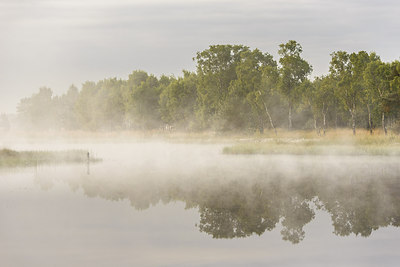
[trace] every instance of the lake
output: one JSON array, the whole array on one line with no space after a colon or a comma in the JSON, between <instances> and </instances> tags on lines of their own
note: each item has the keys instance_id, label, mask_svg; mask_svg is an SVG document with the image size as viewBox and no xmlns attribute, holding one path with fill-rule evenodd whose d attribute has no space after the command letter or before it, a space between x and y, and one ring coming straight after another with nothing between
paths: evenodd
<instances>
[{"instance_id":1,"label":"lake","mask_svg":"<svg viewBox=\"0 0 400 267\"><path fill-rule=\"evenodd\" d=\"M90 164L43 165L26 168L0 169L0 266L398 266L400 255L398 248L400 237L400 166L398 157L372 156L339 156L241 155L223 155L221 144L176 144L153 142L67 144L13 143L8 148L45 150L64 149L85 149L104 160L100 163Z\"/></svg>"}]
</instances>

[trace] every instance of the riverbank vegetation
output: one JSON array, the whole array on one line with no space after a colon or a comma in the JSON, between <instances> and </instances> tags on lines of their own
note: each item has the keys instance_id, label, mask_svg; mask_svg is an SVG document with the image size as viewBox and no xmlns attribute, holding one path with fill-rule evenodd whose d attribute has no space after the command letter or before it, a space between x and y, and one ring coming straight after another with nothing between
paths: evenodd
<instances>
[{"instance_id":1,"label":"riverbank vegetation","mask_svg":"<svg viewBox=\"0 0 400 267\"><path fill-rule=\"evenodd\" d=\"M382 133L371 136L368 130L357 129L358 133L356 136L351 135L352 129L347 130L332 130L323 137L313 137L311 132L298 131L292 132L284 131L281 137L273 137L271 132L269 138L264 138L260 136L257 138L236 140L233 144L224 147L223 154L270 154L303 155L332 155L355 156L371 155L380 156L400 156L400 136L393 134L385 135Z\"/></svg>"},{"instance_id":2,"label":"riverbank vegetation","mask_svg":"<svg viewBox=\"0 0 400 267\"><path fill-rule=\"evenodd\" d=\"M10 167L33 166L47 164L74 163L81 163L96 162L100 161L100 159L89 155L87 151L81 150L54 151L18 151L7 149L0 149L0 167Z\"/></svg>"},{"instance_id":3,"label":"riverbank vegetation","mask_svg":"<svg viewBox=\"0 0 400 267\"><path fill-rule=\"evenodd\" d=\"M39 92L21 100L18 106L18 120L25 129L40 130L127 131L177 131L256 132L263 133L266 128L278 136L282 135L279 129L300 130L313 130L316 135L324 136L328 130L340 128L350 128L355 136L357 128L368 129L372 135L378 128L382 134L387 134L389 130L396 131L400 130L400 61L383 62L376 53L335 51L331 55L329 74L311 79L312 65L302 57L303 47L293 40L278 46L279 59L275 60L271 54L241 45L213 45L195 55L196 72L183 71L182 77L166 76L157 77L142 70L137 70L131 73L127 80L110 78L96 82L90 81L83 83L80 89L73 85L63 96L54 96L51 88L41 87Z\"/></svg>"}]
</instances>

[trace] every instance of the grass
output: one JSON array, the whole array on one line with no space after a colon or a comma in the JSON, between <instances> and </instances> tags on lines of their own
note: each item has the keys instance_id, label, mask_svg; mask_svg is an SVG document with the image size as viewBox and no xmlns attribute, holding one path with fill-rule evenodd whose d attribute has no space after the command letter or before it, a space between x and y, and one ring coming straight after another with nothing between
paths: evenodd
<instances>
[{"instance_id":1,"label":"grass","mask_svg":"<svg viewBox=\"0 0 400 267\"><path fill-rule=\"evenodd\" d=\"M49 164L72 163L84 163L88 162L87 151L81 150L55 151L16 151L8 149L0 149L0 167L9 167L30 166L34 166L40 164ZM94 157L90 157L90 162L97 162L101 160Z\"/></svg>"},{"instance_id":2,"label":"grass","mask_svg":"<svg viewBox=\"0 0 400 267\"><path fill-rule=\"evenodd\" d=\"M239 144L223 148L223 154L280 154L303 155L349 155L353 156L362 155L371 155L394 156L400 156L400 146L393 147L389 146L369 145L356 146L346 145L326 146L328 145L318 145L290 144L269 144L271 143L263 144L248 143L244 144Z\"/></svg>"},{"instance_id":3,"label":"grass","mask_svg":"<svg viewBox=\"0 0 400 267\"><path fill-rule=\"evenodd\" d=\"M79 143L83 142L96 143L144 142L163 141L174 143L227 144L222 153L229 154L293 154L300 155L304 154L317 155L331 154L336 155L400 155L400 135L390 131L386 137L380 129L376 129L372 136L366 129L357 129L357 135L353 136L351 129L328 129L325 136L318 136L314 130L298 130L290 131L283 129L278 129L278 136L271 130L266 130L263 134L250 132L236 132L238 131L224 132L207 131L201 132L189 132L175 131L167 132L155 130L151 131L94 132L74 131L35 133L17 133L7 137L11 140L17 139L48 143L69 142ZM1 157L0 154L0 166L3 165ZM41 158L36 155L32 158ZM57 161L53 159L48 161L51 162ZM72 159L68 162L74 162ZM32 164L27 160L28 164Z\"/></svg>"},{"instance_id":4,"label":"grass","mask_svg":"<svg viewBox=\"0 0 400 267\"><path fill-rule=\"evenodd\" d=\"M28 132L26 131L10 133L2 136L0 132L0 136L5 142L10 141L19 140L31 142L56 143L115 143L163 141L174 143L227 143L238 142L247 140L262 141L273 139L290 140L296 140L300 139L311 140L318 140L321 142L343 142L352 143L356 142L367 143L384 143L393 142L392 138L396 139L400 143L400 137L394 133L389 131L389 136L384 136L379 129L374 130L374 135L370 136L368 131L364 129L357 129L357 134L354 139L351 129L328 129L325 137L319 137L314 130L290 130L278 128L278 136L275 136L274 131L266 129L263 134L251 131L233 131L219 132L210 130L197 132L185 131L175 130L177 131L162 131L158 130L138 131L100 131L96 132L84 131L58 131Z\"/></svg>"},{"instance_id":5,"label":"grass","mask_svg":"<svg viewBox=\"0 0 400 267\"><path fill-rule=\"evenodd\" d=\"M270 137L266 138L260 135L256 138L235 142L232 146L228 146L223 149L223 154L281 154L304 155L353 155L351 156L365 155L400 156L400 136L393 134L386 136L376 131L374 135L370 135L368 131L359 130L355 137L347 130L333 130L322 136L313 135L310 131L283 132L277 137Z\"/></svg>"}]
</instances>

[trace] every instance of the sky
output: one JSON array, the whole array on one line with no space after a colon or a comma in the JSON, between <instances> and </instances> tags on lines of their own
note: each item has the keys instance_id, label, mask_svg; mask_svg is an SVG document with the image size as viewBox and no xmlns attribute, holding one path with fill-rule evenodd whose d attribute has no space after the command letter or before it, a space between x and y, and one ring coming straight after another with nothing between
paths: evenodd
<instances>
[{"instance_id":1,"label":"sky","mask_svg":"<svg viewBox=\"0 0 400 267\"><path fill-rule=\"evenodd\" d=\"M214 44L241 44L270 53L278 60L278 45L294 39L303 46L303 56L313 67L313 77L328 73L330 56L333 51L342 50L352 52L363 50L368 52L375 51L385 61L400 60L400 0L248 0L244 1L206 0L24 0L0 0L0 113L15 113L17 104L21 98L30 96L42 86L50 87L56 95L64 94L72 83L80 88L82 82L114 77L126 79L133 70L141 69L158 76L162 74L180 76L183 69L195 71L195 63L192 59L196 54Z\"/></svg>"}]
</instances>

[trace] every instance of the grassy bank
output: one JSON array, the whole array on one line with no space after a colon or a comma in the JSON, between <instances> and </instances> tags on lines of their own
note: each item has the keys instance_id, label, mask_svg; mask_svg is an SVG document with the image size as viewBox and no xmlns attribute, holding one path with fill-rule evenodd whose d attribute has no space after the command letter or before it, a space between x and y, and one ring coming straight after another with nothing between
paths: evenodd
<instances>
[{"instance_id":1,"label":"grassy bank","mask_svg":"<svg viewBox=\"0 0 400 267\"><path fill-rule=\"evenodd\" d=\"M168 131L136 131L102 132L69 131L55 132L24 132L7 135L3 139L5 144L16 142L56 144L61 143L92 143L96 144L109 143L165 142L173 143L220 144L226 145L223 151L226 154L294 154L299 155L303 154L318 155L330 154L335 155L400 155L400 134L389 131L389 135L384 135L380 129L376 129L372 136L366 129L357 129L357 135L353 136L351 129L328 129L325 136L318 135L314 130L297 130L289 131L285 129L278 129L277 135L271 130L267 130L263 133L251 132L239 132L235 131L225 132L208 131L198 132ZM58 160L58 155L50 154L44 162L74 162L87 161L85 151L77 151ZM33 158L36 165L36 158L41 161L40 153L45 154L51 152L37 152L37 155L20 156L24 159L19 162L33 162L25 159L26 158ZM33 163L22 163L28 165Z\"/></svg>"},{"instance_id":2,"label":"grassy bank","mask_svg":"<svg viewBox=\"0 0 400 267\"><path fill-rule=\"evenodd\" d=\"M396 156L400 156L400 136L394 134L386 136L381 134L370 135L368 131L358 131L356 137L344 130L329 131L325 136L312 135L311 131L299 132L284 132L279 136L265 138L261 135L255 138L249 139L244 139L234 142L234 144L223 149L223 153L228 154L282 154L305 155L373 155Z\"/></svg>"},{"instance_id":3,"label":"grassy bank","mask_svg":"<svg viewBox=\"0 0 400 267\"><path fill-rule=\"evenodd\" d=\"M29 166L34 166L40 164L49 164L72 163L84 163L88 162L87 151L80 150L58 151L16 151L8 149L0 149L0 167L6 167ZM94 157L90 157L90 162L97 162L101 160Z\"/></svg>"},{"instance_id":4,"label":"grassy bank","mask_svg":"<svg viewBox=\"0 0 400 267\"><path fill-rule=\"evenodd\" d=\"M288 144L281 144L265 143L261 144L249 143L244 144L238 144L223 148L223 154L280 154L303 155L350 155L354 156L361 155L372 155L395 156L400 156L400 146L395 147L378 145L359 145L355 146L351 145L337 145L333 146L321 145Z\"/></svg>"},{"instance_id":5,"label":"grassy bank","mask_svg":"<svg viewBox=\"0 0 400 267\"><path fill-rule=\"evenodd\" d=\"M333 143L342 142L352 143L356 142L363 143L390 143L396 140L400 143L400 137L398 133L389 131L389 135L385 136L380 129L376 129L372 137L366 129L357 129L357 135L354 137L351 129L328 129L325 136L318 136L314 130L290 130L277 128L278 135L276 136L273 130L266 129L262 134L252 131L226 131L222 132L210 130L206 131L181 131L177 130L167 131L156 130L140 131L99 131L95 132L87 131L54 131L34 132L20 131L0 134L0 139L2 139L4 144L13 143L13 141L32 143L44 143L48 144L55 143L118 143L164 141L174 143L227 143L247 141L284 140L318 140L322 142L329 142Z\"/></svg>"}]
</instances>

